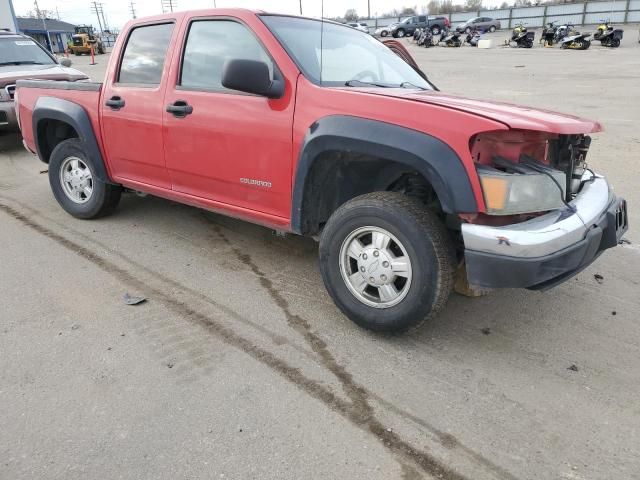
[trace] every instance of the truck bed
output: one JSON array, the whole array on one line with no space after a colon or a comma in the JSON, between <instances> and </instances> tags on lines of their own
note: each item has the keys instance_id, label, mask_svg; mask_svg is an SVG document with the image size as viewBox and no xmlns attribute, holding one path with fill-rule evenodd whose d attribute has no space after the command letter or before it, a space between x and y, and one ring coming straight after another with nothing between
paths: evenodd
<instances>
[{"instance_id":1,"label":"truck bed","mask_svg":"<svg viewBox=\"0 0 640 480\"><path fill-rule=\"evenodd\" d=\"M16 104L20 120L20 124L25 146L33 152L37 151L35 143L32 118L36 102L40 99L50 97L70 101L79 105L85 109L91 121L93 129L96 135L100 150L104 153L100 132L99 115L99 104L101 96L102 82L81 82L45 80L19 80L16 84L16 96L19 100Z\"/></svg>"}]
</instances>

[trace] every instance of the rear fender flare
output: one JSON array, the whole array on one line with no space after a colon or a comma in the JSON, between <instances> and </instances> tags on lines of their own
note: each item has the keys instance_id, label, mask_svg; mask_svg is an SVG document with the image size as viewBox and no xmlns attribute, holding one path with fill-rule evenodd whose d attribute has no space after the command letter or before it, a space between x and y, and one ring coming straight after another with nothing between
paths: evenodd
<instances>
[{"instance_id":1,"label":"rear fender flare","mask_svg":"<svg viewBox=\"0 0 640 480\"><path fill-rule=\"evenodd\" d=\"M434 189L444 211L448 213L470 213L477 212L478 208L472 185L461 159L452 148L441 140L428 134L389 123L357 117L338 115L332 115L320 119L313 123L306 134L300 152L293 189L291 225L294 232L303 234L303 206L308 177L314 163L325 151L348 151L385 159L409 166L424 176Z\"/></svg>"},{"instance_id":2,"label":"rear fender flare","mask_svg":"<svg viewBox=\"0 0 640 480\"><path fill-rule=\"evenodd\" d=\"M41 135L39 126L46 120L57 120L69 124L78 134L79 138L82 142L86 153L91 159L96 170L95 174L102 182L112 183L108 175L102 154L98 145L97 139L88 113L81 105L68 100L43 96L36 101L32 117L32 125L38 157L44 162L49 163L44 153L46 139Z\"/></svg>"}]
</instances>

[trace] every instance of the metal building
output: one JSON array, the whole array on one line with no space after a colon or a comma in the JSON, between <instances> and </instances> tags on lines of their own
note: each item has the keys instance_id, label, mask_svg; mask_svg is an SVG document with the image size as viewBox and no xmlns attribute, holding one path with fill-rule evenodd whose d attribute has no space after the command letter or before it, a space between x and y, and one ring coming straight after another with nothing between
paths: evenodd
<instances>
[{"instance_id":1,"label":"metal building","mask_svg":"<svg viewBox=\"0 0 640 480\"><path fill-rule=\"evenodd\" d=\"M54 19L48 19L26 18L18 17L17 20L19 32L30 36L51 51L55 53L63 53L68 42L74 33L75 25L62 21ZM53 45L48 44L50 38Z\"/></svg>"}]
</instances>

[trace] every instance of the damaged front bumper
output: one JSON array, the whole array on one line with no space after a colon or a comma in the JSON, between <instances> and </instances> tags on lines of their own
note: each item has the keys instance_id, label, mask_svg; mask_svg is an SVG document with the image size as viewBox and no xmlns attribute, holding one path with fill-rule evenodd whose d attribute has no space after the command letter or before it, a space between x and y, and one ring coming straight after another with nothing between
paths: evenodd
<instances>
[{"instance_id":1,"label":"damaged front bumper","mask_svg":"<svg viewBox=\"0 0 640 480\"><path fill-rule=\"evenodd\" d=\"M612 193L605 178L588 172L582 177L585 182L580 192L568 207L556 210L522 223L499 227L474 224L462 224L462 232L465 248L465 259L469 285L488 288L514 288L547 289L567 280L589 265L606 249L616 246L621 237L629 229L626 202Z\"/></svg>"}]
</instances>

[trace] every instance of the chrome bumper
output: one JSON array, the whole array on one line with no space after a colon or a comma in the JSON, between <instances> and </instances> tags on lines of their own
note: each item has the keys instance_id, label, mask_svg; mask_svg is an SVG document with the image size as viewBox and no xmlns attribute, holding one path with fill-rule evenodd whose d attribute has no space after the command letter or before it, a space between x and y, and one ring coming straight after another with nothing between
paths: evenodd
<instances>
[{"instance_id":1,"label":"chrome bumper","mask_svg":"<svg viewBox=\"0 0 640 480\"><path fill-rule=\"evenodd\" d=\"M471 285L492 288L514 288L547 289L569 279L590 264L606 249L614 247L628 228L627 206L625 200L617 197L611 192L605 178L588 173L582 180L591 180L584 185L579 195L566 207L546 214L526 222L500 227L467 224L463 224L462 231L465 247L465 258L468 280Z\"/></svg>"},{"instance_id":2,"label":"chrome bumper","mask_svg":"<svg viewBox=\"0 0 640 480\"><path fill-rule=\"evenodd\" d=\"M585 238L587 231L600 217L612 201L613 197L605 178L586 172L583 181L593 177L593 181L584 185L579 195L570 203L575 209L575 213L566 207L525 222L499 227L463 223L462 228L465 249L493 254L520 257L540 257L552 254L575 244Z\"/></svg>"}]
</instances>

